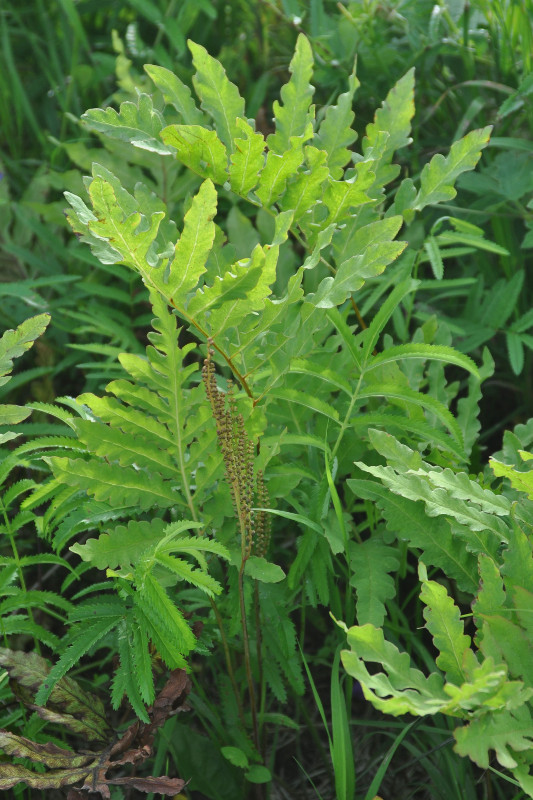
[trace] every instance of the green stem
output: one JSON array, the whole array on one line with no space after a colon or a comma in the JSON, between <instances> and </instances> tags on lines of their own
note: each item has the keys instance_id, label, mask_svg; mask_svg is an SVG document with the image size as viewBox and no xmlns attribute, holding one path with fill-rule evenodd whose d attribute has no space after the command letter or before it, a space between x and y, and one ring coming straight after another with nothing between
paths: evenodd
<instances>
[{"instance_id":1,"label":"green stem","mask_svg":"<svg viewBox=\"0 0 533 800\"><path fill-rule=\"evenodd\" d=\"M0 505L5 525L5 529L10 542L21 588L25 594L27 592L27 588L19 554L16 543L14 533L12 529L7 510L2 500L0 498ZM38 654L41 654L40 641L34 637L34 643L35 649ZM27 610L28 616L32 623L35 623L32 609L28 607Z\"/></svg>"},{"instance_id":2,"label":"green stem","mask_svg":"<svg viewBox=\"0 0 533 800\"><path fill-rule=\"evenodd\" d=\"M255 691L251 667L249 638L247 625L244 592L244 568L247 558L242 561L239 573L238 585L239 589L239 600L243 638L245 669L249 693L252 722L253 739L257 752L260 752L259 730L258 725Z\"/></svg>"}]
</instances>

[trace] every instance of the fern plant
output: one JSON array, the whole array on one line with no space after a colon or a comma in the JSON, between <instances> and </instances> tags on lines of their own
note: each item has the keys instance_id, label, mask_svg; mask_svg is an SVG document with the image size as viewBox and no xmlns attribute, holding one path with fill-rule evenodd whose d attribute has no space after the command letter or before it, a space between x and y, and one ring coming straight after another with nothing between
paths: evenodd
<instances>
[{"instance_id":1,"label":"fern plant","mask_svg":"<svg viewBox=\"0 0 533 800\"><path fill-rule=\"evenodd\" d=\"M366 698L383 713L423 716L441 713L461 721L454 730L456 752L471 759L487 770L494 750L500 766L510 771L527 796L533 796L533 782L530 772L533 731L531 699L533 688L529 654L531 650L531 585L533 566L531 531L533 484L530 473L491 459L492 478L477 480L463 472L435 467L387 433L373 431L370 436L374 447L386 460L387 466L358 465L379 480L351 479L348 483L353 492L376 503L385 517L388 536L407 542L419 555L420 598L426 627L438 653L435 661L437 669L427 676L412 664L408 655L383 637L382 620L371 617L366 596L358 597L358 625L347 629L349 649L341 654L346 671L360 682ZM505 476L518 493L491 487L495 476ZM443 574L453 581L452 585L461 591L454 597L439 576ZM378 661L385 669L369 674L366 664ZM461 613L467 596L473 612ZM520 450L526 465L533 456ZM436 579L427 578L430 566Z\"/></svg>"},{"instance_id":2,"label":"fern plant","mask_svg":"<svg viewBox=\"0 0 533 800\"><path fill-rule=\"evenodd\" d=\"M81 395L68 422L77 438L45 459L54 473L28 500L28 509L54 498L38 525L59 553L67 546L82 559L77 576L92 568L106 571L102 597L78 600L69 617L71 627L61 645L61 655L36 698L43 704L55 685L84 655L109 645L120 654L111 694L115 709L125 694L141 720L154 697L153 667L161 660L171 669L189 664L193 651L221 646L235 719L219 734L222 753L254 783L267 782L264 729L273 719L269 707L304 691L295 624L297 608L327 606L351 625L356 591L359 614L380 625L394 590L389 574L400 568L396 553L384 537L365 538L356 520L358 510L342 488L355 459L369 456L368 428L383 425L416 448L426 448L444 471L466 463L476 436L480 380L492 371L488 354L480 370L469 357L451 348L447 330L432 318L399 345L385 330L391 320L397 328L412 305L419 283L411 277L416 254L397 238L403 224L430 206L454 198L456 177L475 166L490 130L474 131L453 144L447 156L435 155L416 179L398 180L395 152L409 144L415 76L411 70L392 89L367 130L359 153L353 152L352 103L359 82L353 73L346 92L316 120L312 97L312 53L307 39L300 35L280 101L274 104L275 132L265 138L245 115L244 102L219 63L200 46L190 42L199 106L180 79L162 66L145 67L155 89L116 109L92 109L84 115L85 124L102 135L148 153L156 164L180 162L191 177L179 236L164 201L139 182L131 193L108 167L96 164L85 182L87 197L68 193L70 226L104 266L125 266L147 286L154 318L145 355L125 353L118 357L125 376L108 383L105 396ZM286 552L277 564L269 561L268 514L302 529L295 558ZM368 599L360 570L368 562L377 571L376 597ZM234 229L246 232L252 245L245 255ZM364 318L354 296L364 285L367 291ZM470 379L448 382L443 365ZM461 390L457 419L448 409Z\"/></svg>"}]
</instances>

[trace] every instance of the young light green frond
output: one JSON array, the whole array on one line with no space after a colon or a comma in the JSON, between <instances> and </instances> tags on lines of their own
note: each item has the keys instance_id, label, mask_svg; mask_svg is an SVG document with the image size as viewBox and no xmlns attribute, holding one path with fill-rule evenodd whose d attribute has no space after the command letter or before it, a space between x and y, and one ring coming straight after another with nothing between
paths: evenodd
<instances>
[{"instance_id":1,"label":"young light green frond","mask_svg":"<svg viewBox=\"0 0 533 800\"><path fill-rule=\"evenodd\" d=\"M82 119L90 129L100 132L111 138L130 143L136 147L163 155L170 155L173 151L162 144L159 135L164 123L162 114L153 107L151 95L140 94L137 104L130 101L122 102L119 112L110 107L103 109L97 108L91 109L82 115Z\"/></svg>"},{"instance_id":2,"label":"young light green frond","mask_svg":"<svg viewBox=\"0 0 533 800\"><path fill-rule=\"evenodd\" d=\"M445 157L441 154L435 155L422 171L420 181L420 188L412 206L412 210L419 211L426 206L452 200L456 195L454 184L458 176L464 172L474 169L481 155L481 151L488 143L490 135L491 127L472 131L452 145L449 155Z\"/></svg>"},{"instance_id":3,"label":"young light green frond","mask_svg":"<svg viewBox=\"0 0 533 800\"><path fill-rule=\"evenodd\" d=\"M289 81L281 90L281 99L283 106L276 100L273 106L276 128L276 132L268 137L267 143L269 151L281 155L290 149L292 137L302 136L314 119L314 108L310 106L315 87L310 84L313 70L313 56L310 44L305 35L299 34L297 41L294 55L289 66L291 77Z\"/></svg>"},{"instance_id":4,"label":"young light green frond","mask_svg":"<svg viewBox=\"0 0 533 800\"><path fill-rule=\"evenodd\" d=\"M506 706L512 707L523 704L528 698L530 691L524 689L524 684L518 681L509 681L505 666L501 664L495 664L492 658L487 658L479 665L473 651L467 649L464 654L465 670L468 674L468 680L459 686L448 682L444 688L451 699L447 706L443 707L442 713L465 718L467 714L474 712L480 717L485 711L490 713Z\"/></svg>"},{"instance_id":5,"label":"young light green frond","mask_svg":"<svg viewBox=\"0 0 533 800\"><path fill-rule=\"evenodd\" d=\"M351 650L344 650L341 654L342 662L348 674L360 682L366 699L371 701L378 710L397 716L407 713L422 716L436 714L448 700L442 678L436 673L432 673L426 678L421 671L411 666L409 655L385 640L383 630L367 624L363 626L354 626L347 631L348 640ZM385 672L369 673L365 665L366 661L379 664Z\"/></svg>"},{"instance_id":6,"label":"young light green frond","mask_svg":"<svg viewBox=\"0 0 533 800\"><path fill-rule=\"evenodd\" d=\"M100 459L92 458L88 460L53 457L48 460L57 478L71 486L82 489L99 501L106 501L115 506L138 506L142 511L153 507L170 508L180 501L180 497L173 488L175 482L166 481L151 473L137 470L133 467L122 467L104 462Z\"/></svg>"},{"instance_id":7,"label":"young light green frond","mask_svg":"<svg viewBox=\"0 0 533 800\"><path fill-rule=\"evenodd\" d=\"M512 466L504 464L494 458L490 458L489 464L493 472L496 477L504 477L508 479L512 487L519 491L527 493L529 499L533 499L533 471L527 472L521 472Z\"/></svg>"},{"instance_id":8,"label":"young light green frond","mask_svg":"<svg viewBox=\"0 0 533 800\"><path fill-rule=\"evenodd\" d=\"M350 565L352 572L350 582L357 592L357 620L360 625L369 623L377 627L382 626L386 614L385 601L393 598L396 593L394 577L390 574L396 571L399 566L399 561L396 548L386 544L374 533L371 538L361 543L351 543L350 550Z\"/></svg>"},{"instance_id":9,"label":"young light green frond","mask_svg":"<svg viewBox=\"0 0 533 800\"><path fill-rule=\"evenodd\" d=\"M470 357L457 351L454 348L443 345L409 343L402 345L391 347L371 358L368 362L365 368L365 373L385 363L393 363L401 359L412 359L435 360L440 361L462 367L479 379L479 372L475 363Z\"/></svg>"},{"instance_id":10,"label":"young light green frond","mask_svg":"<svg viewBox=\"0 0 533 800\"><path fill-rule=\"evenodd\" d=\"M192 98L190 88L185 84L171 71L161 66L145 64L144 69L156 86L161 92L166 103L173 105L176 110L181 116L185 124L192 125L202 125L204 122L204 116L201 111L197 108Z\"/></svg>"},{"instance_id":11,"label":"young light green frond","mask_svg":"<svg viewBox=\"0 0 533 800\"><path fill-rule=\"evenodd\" d=\"M141 213L135 212L126 217L120 206L113 188L110 183L100 178L94 178L89 187L89 194L97 220L88 222L89 230L98 238L112 243L112 248L118 254L114 263L122 263L136 271L147 285L151 285L152 281L151 270L147 261L147 255L156 238L160 223L165 215L163 211L154 212L148 221ZM144 225L145 220L149 225Z\"/></svg>"},{"instance_id":12,"label":"young light green frond","mask_svg":"<svg viewBox=\"0 0 533 800\"><path fill-rule=\"evenodd\" d=\"M390 433L386 430L383 430L370 428L368 432L370 441L374 449L386 458L388 464L398 471L417 470L426 470L430 469L430 465L423 461L421 454L407 445L400 442Z\"/></svg>"},{"instance_id":13,"label":"young light green frond","mask_svg":"<svg viewBox=\"0 0 533 800\"><path fill-rule=\"evenodd\" d=\"M346 180L336 181L330 178L323 195L322 201L327 208L329 213L327 219L323 224L326 228L329 224L341 222L349 216L353 208L371 202L371 198L367 192L374 182L375 176L371 169L371 164L360 163L355 166L356 173L355 177Z\"/></svg>"},{"instance_id":14,"label":"young light green frond","mask_svg":"<svg viewBox=\"0 0 533 800\"><path fill-rule=\"evenodd\" d=\"M433 642L439 653L436 661L437 665L445 674L446 680L459 686L466 681L468 677L464 669L465 653L471 649L471 638L464 634L464 625L460 618L460 611L446 591L445 587L434 581L423 581L420 597L425 606L423 614L426 621L426 626L433 638Z\"/></svg>"},{"instance_id":15,"label":"young light green frond","mask_svg":"<svg viewBox=\"0 0 533 800\"><path fill-rule=\"evenodd\" d=\"M245 119L236 118L236 126L239 134L234 140L235 147L230 158L229 175L231 188L236 194L246 198L251 190L256 186L259 180L259 176L265 164L264 152L266 145L265 139L261 133L255 132L251 125Z\"/></svg>"},{"instance_id":16,"label":"young light green frond","mask_svg":"<svg viewBox=\"0 0 533 800\"><path fill-rule=\"evenodd\" d=\"M361 288L367 279L377 276L402 253L406 246L406 242L397 242L389 241L368 245L362 254L355 255L340 265L335 276L324 278L315 294L311 297L311 302L319 308L330 308L341 305L354 292Z\"/></svg>"},{"instance_id":17,"label":"young light green frond","mask_svg":"<svg viewBox=\"0 0 533 800\"><path fill-rule=\"evenodd\" d=\"M289 183L283 196L280 200L280 208L293 212L295 221L300 221L304 228L306 221L301 219L307 212L312 210L316 204L321 202L324 184L328 177L329 171L326 162L327 156L325 152L307 145L304 150L307 169L299 173L295 179ZM307 268L311 268L308 263Z\"/></svg>"},{"instance_id":18,"label":"young light green frond","mask_svg":"<svg viewBox=\"0 0 533 800\"><path fill-rule=\"evenodd\" d=\"M53 667L36 695L35 701L36 705L44 705L49 697L56 683L90 650L110 631L115 627L120 618L112 618L104 617L76 633L67 649Z\"/></svg>"},{"instance_id":19,"label":"young light green frond","mask_svg":"<svg viewBox=\"0 0 533 800\"><path fill-rule=\"evenodd\" d=\"M213 219L216 213L217 205L217 194L213 184L210 180L206 180L201 186L185 216L183 231L175 246L174 256L168 267L165 290L177 305L183 305L186 296L197 284L201 276L205 271L205 264L214 241L215 229Z\"/></svg>"},{"instance_id":20,"label":"young light green frond","mask_svg":"<svg viewBox=\"0 0 533 800\"><path fill-rule=\"evenodd\" d=\"M394 152L410 144L412 140L409 135L411 130L411 120L415 112L414 95L415 71L413 67L403 76L389 92L380 109L376 111L374 121L367 126L365 136L362 143L363 151L365 156L370 148L375 147L378 138L384 131L388 136L382 158L384 165L391 160Z\"/></svg>"},{"instance_id":21,"label":"young light green frond","mask_svg":"<svg viewBox=\"0 0 533 800\"><path fill-rule=\"evenodd\" d=\"M234 139L240 134L235 120L240 118L245 119L245 113L244 100L239 94L237 87L228 80L225 70L219 62L209 54L204 47L189 40L188 45L192 55L193 64L196 70L193 81L196 92L201 101L202 108L212 116L218 134L230 154L234 149Z\"/></svg>"},{"instance_id":22,"label":"young light green frond","mask_svg":"<svg viewBox=\"0 0 533 800\"><path fill-rule=\"evenodd\" d=\"M228 158L226 148L219 138L217 132L198 125L169 125L161 131L161 138L165 144L172 146L176 152L176 158L191 170L204 179L209 179L218 184L224 184L227 179L227 168Z\"/></svg>"},{"instance_id":23,"label":"young light green frond","mask_svg":"<svg viewBox=\"0 0 533 800\"><path fill-rule=\"evenodd\" d=\"M336 180L340 180L343 176L344 168L351 160L351 153L350 146L357 140L357 134L351 127L355 117L352 107L354 93L360 84L354 74L350 81L350 90L340 95L336 105L330 105L327 109L318 132L315 136L314 143L319 150L325 151L327 155L326 162L331 177Z\"/></svg>"},{"instance_id":24,"label":"young light green frond","mask_svg":"<svg viewBox=\"0 0 533 800\"><path fill-rule=\"evenodd\" d=\"M489 751L494 750L498 761L503 768L514 769L519 763L518 753L525 751L530 751L533 746L533 721L530 710L525 704L511 710L504 709L486 714L455 730L456 744L454 748L459 755L469 757L483 769L487 769L489 765Z\"/></svg>"},{"instance_id":25,"label":"young light green frond","mask_svg":"<svg viewBox=\"0 0 533 800\"><path fill-rule=\"evenodd\" d=\"M154 549L158 543L163 537L166 526L163 520L156 518L149 522L130 520L127 526L123 525L118 526L108 533L103 533L96 539L92 538L87 540L84 544L76 544L68 548L84 560L92 563L96 568L101 570L109 568L125 567L136 564L145 553Z\"/></svg>"},{"instance_id":26,"label":"young light green frond","mask_svg":"<svg viewBox=\"0 0 533 800\"><path fill-rule=\"evenodd\" d=\"M50 315L46 313L25 320L14 330L10 329L4 332L0 340L0 386L4 385L9 379L2 377L10 373L13 367L13 360L23 355L43 333L48 325L51 319Z\"/></svg>"},{"instance_id":27,"label":"young light green frond","mask_svg":"<svg viewBox=\"0 0 533 800\"><path fill-rule=\"evenodd\" d=\"M247 300L260 279L265 259L265 252L258 244L252 254L251 258L240 261L235 264L221 277L216 277L212 286L201 287L190 301L187 307L187 314L194 318L216 309L223 307L226 314L234 301L241 300ZM248 305L249 311L253 309Z\"/></svg>"},{"instance_id":28,"label":"young light green frond","mask_svg":"<svg viewBox=\"0 0 533 800\"><path fill-rule=\"evenodd\" d=\"M442 517L428 518L423 505L391 492L386 486L376 482L354 479L348 479L347 484L357 497L362 497L377 503L385 516L388 530L396 534L399 539L409 542L411 546L420 550L420 558L425 564L438 567L447 575L455 580L459 588L472 594L476 592L478 585L477 558L452 534L449 522Z\"/></svg>"},{"instance_id":29,"label":"young light green frond","mask_svg":"<svg viewBox=\"0 0 533 800\"><path fill-rule=\"evenodd\" d=\"M272 150L268 151L264 167L260 175L259 184L255 192L262 205L269 208L282 197L288 180L297 174L298 170L304 159L303 143L313 134L310 128L306 134L300 137L292 137L285 153L281 155Z\"/></svg>"}]
</instances>

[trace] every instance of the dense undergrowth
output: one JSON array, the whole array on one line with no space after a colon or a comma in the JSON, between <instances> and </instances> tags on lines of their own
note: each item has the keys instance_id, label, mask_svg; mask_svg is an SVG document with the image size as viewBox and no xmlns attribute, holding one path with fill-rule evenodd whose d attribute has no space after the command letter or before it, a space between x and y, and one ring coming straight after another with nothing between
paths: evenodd
<instances>
[{"instance_id":1,"label":"dense undergrowth","mask_svg":"<svg viewBox=\"0 0 533 800\"><path fill-rule=\"evenodd\" d=\"M8 5L0 11L2 147L0 289L5 334L0 341L1 626L0 786L8 797L133 798L156 794L210 800L276 798L533 798L532 535L533 515L531 363L533 317L529 256L533 243L532 6L501 0L365 3L134 0L119 6L63 2Z\"/></svg>"}]
</instances>

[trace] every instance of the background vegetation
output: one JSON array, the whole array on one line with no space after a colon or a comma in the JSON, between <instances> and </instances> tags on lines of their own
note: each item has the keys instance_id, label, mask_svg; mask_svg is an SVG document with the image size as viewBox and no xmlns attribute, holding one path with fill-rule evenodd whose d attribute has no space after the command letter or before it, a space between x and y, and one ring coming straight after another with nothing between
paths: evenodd
<instances>
[{"instance_id":1,"label":"background vegetation","mask_svg":"<svg viewBox=\"0 0 533 800\"><path fill-rule=\"evenodd\" d=\"M532 279L528 260L533 243L533 7L529 1L392 2L134 0L114 5L96 0L9 3L0 9L0 116L2 131L0 198L0 288L3 330L20 328L2 341L2 517L2 729L31 743L3 737L5 787L15 797L66 796L87 796L79 778L64 784L13 780L8 767L66 769L63 755L38 750L47 742L75 753L89 746L100 758L99 791L120 799L170 789L194 800L255 797L530 798L533 724L529 713L530 573L511 563L511 550L531 561L531 488L528 463L519 456L533 441L530 413L533 338ZM149 92L168 127L179 120L145 64L163 66L198 91L188 38L218 59L246 102L246 116L265 137L274 132L272 105L291 76L289 66L302 32L314 51L313 98L318 126L352 92L353 137L333 146L322 128L314 145L367 153L376 112L394 86L415 67L414 118L409 122L409 84L401 82L374 129L398 133L394 168L371 193L377 221L401 213L405 251L334 302L328 317L299 329L294 350L270 361L255 385L266 394L272 375L284 377L261 417L238 386L227 408L242 449L262 438L254 469L264 468L266 489L257 488L254 504L278 512L255 518L255 544L273 526L268 561L289 575L249 575L243 586L233 547L235 482L220 456L215 423L197 371L208 354L207 342L189 326L174 353L188 416L198 419L213 465L206 472L202 513L214 532L207 557L194 551L199 568L181 573L178 593L156 547L149 568L200 637L189 663L191 685L177 682L178 655L165 651L156 629L141 621L148 562L112 563L83 549L95 537L121 528L140 540L155 509L148 505L133 514L134 496L100 497L70 479L77 470L60 459L107 455L92 438L91 418L107 421L98 402L110 381L122 381L117 395L138 414L148 412L133 360L118 362L119 354L149 358L156 373L172 348L168 316L124 256L116 260L89 246L78 205L67 222L65 191L88 202L86 175L131 192L142 181L141 210L167 208L174 239L202 184L197 171L132 143L85 110L138 102L139 93ZM270 218L291 207L282 198L257 205L219 185L217 218L220 270L268 243L280 248L274 295L281 299L303 262L315 252L315 264L301 277L306 296L326 292L330 241L317 250L311 229L293 226L285 240ZM375 665L365 674L361 628L371 623L419 669L456 683L436 613L454 620L453 650L463 679L474 686L469 637L488 672L472 706L404 706L414 676L397 677L387 705L369 696L383 697ZM471 140L484 155L453 175L457 192L413 206L397 197L406 177L421 185L423 167L453 142L492 125L490 142ZM441 360L403 361L395 372L376 361L374 394L354 395L343 442L325 409L344 411L342 378L353 375L354 348L362 347L368 362L393 347L440 346ZM510 714L508 735L489 731L486 752L478 753L456 734L461 721L476 716L500 707ZM47 714L36 713L33 698L47 678L48 662L61 665ZM165 524L197 541L187 515L155 510ZM232 364L213 353L219 388L226 390ZM349 155L331 174L337 182L363 167ZM383 564L376 592L359 577L376 562ZM250 626L250 643L237 624L240 597ZM378 660L394 674L398 657L383 649ZM131 749L125 742L136 717L144 726ZM130 652L149 654L144 668L123 645L141 631ZM353 629L347 640L356 656L349 660L345 634L329 614ZM445 541L444 555L433 552L423 536ZM330 262L340 272L339 239L333 239ZM144 776L167 776L175 784L141 784ZM124 365L140 393L126 395ZM377 388L405 388L402 396L378 396ZM142 390L164 391L151 374ZM106 785L104 761L118 781ZM418 411L408 404L409 391L418 394ZM98 622L89 620L95 590ZM259 692L255 713L249 687Z\"/></svg>"}]
</instances>

